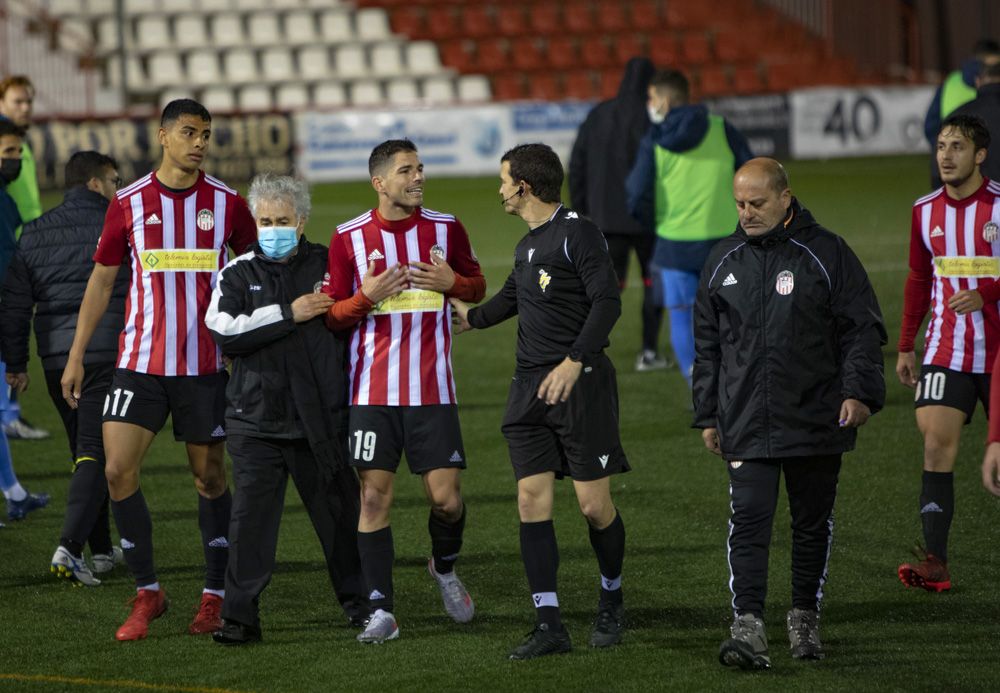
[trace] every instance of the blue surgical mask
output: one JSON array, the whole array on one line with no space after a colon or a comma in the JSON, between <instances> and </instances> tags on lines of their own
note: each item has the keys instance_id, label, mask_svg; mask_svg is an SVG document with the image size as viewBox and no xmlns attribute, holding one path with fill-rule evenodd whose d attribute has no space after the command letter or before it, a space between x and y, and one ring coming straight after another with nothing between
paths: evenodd
<instances>
[{"instance_id":1,"label":"blue surgical mask","mask_svg":"<svg viewBox=\"0 0 1000 693\"><path fill-rule=\"evenodd\" d=\"M265 256L277 260L283 259L292 253L298 245L299 239L296 226L272 226L270 227L258 227L258 243Z\"/></svg>"}]
</instances>

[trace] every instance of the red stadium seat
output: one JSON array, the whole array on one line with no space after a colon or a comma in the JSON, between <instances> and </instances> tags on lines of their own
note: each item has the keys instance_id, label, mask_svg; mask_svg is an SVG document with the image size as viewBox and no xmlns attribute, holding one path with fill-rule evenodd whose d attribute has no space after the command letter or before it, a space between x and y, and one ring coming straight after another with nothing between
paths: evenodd
<instances>
[{"instance_id":1,"label":"red stadium seat","mask_svg":"<svg viewBox=\"0 0 1000 693\"><path fill-rule=\"evenodd\" d=\"M473 70L475 66L475 61L468 41L463 39L456 39L438 43L441 61L445 66L453 68L461 72L468 72Z\"/></svg>"},{"instance_id":2,"label":"red stadium seat","mask_svg":"<svg viewBox=\"0 0 1000 693\"><path fill-rule=\"evenodd\" d=\"M702 31L694 31L683 34L681 40L681 58L683 63L689 65L703 65L713 62L712 48L707 34Z\"/></svg>"},{"instance_id":3,"label":"red stadium seat","mask_svg":"<svg viewBox=\"0 0 1000 693\"><path fill-rule=\"evenodd\" d=\"M493 94L494 98L498 100L515 100L524 98L526 94L523 77L521 73L506 73L495 75L492 80Z\"/></svg>"},{"instance_id":4,"label":"red stadium seat","mask_svg":"<svg viewBox=\"0 0 1000 693\"><path fill-rule=\"evenodd\" d=\"M648 52L645 35L640 33L630 32L621 34L612 37L611 44L615 62L619 64L624 65L630 58L641 56L645 56Z\"/></svg>"},{"instance_id":5,"label":"red stadium seat","mask_svg":"<svg viewBox=\"0 0 1000 693\"><path fill-rule=\"evenodd\" d=\"M629 26L625 13L625 7L626 3L612 2L599 2L597 8L595 19L599 29L603 33L614 33L626 30Z\"/></svg>"},{"instance_id":6,"label":"red stadium seat","mask_svg":"<svg viewBox=\"0 0 1000 693\"><path fill-rule=\"evenodd\" d=\"M719 9L714 3L702 2L691 2L674 0L667 3L664 16L666 25L673 29L706 28L719 21Z\"/></svg>"},{"instance_id":7,"label":"red stadium seat","mask_svg":"<svg viewBox=\"0 0 1000 693\"><path fill-rule=\"evenodd\" d=\"M599 85L598 98L603 99L613 98L617 95L623 75L623 70L617 67L601 70L599 77Z\"/></svg>"},{"instance_id":8,"label":"red stadium seat","mask_svg":"<svg viewBox=\"0 0 1000 693\"><path fill-rule=\"evenodd\" d=\"M545 35L563 33L565 29L561 21L559 5L553 2L546 3L529 4L527 11L531 31L538 34Z\"/></svg>"},{"instance_id":9,"label":"red stadium seat","mask_svg":"<svg viewBox=\"0 0 1000 693\"><path fill-rule=\"evenodd\" d=\"M510 69L509 53L506 39L501 38L481 39L477 45L475 68L484 73L502 72Z\"/></svg>"},{"instance_id":10,"label":"red stadium seat","mask_svg":"<svg viewBox=\"0 0 1000 693\"><path fill-rule=\"evenodd\" d=\"M412 7L408 6L393 9L390 19L392 31L395 33L401 34L411 38L422 38L425 34L425 10L421 7Z\"/></svg>"},{"instance_id":11,"label":"red stadium seat","mask_svg":"<svg viewBox=\"0 0 1000 693\"><path fill-rule=\"evenodd\" d=\"M698 94L703 97L719 96L731 94L732 90L729 76L727 68L716 65L707 65L702 67L698 74Z\"/></svg>"},{"instance_id":12,"label":"red stadium seat","mask_svg":"<svg viewBox=\"0 0 1000 693\"><path fill-rule=\"evenodd\" d=\"M563 92L556 75L550 72L537 72L528 76L527 81L529 97L536 100L553 101L562 98Z\"/></svg>"},{"instance_id":13,"label":"red stadium seat","mask_svg":"<svg viewBox=\"0 0 1000 693\"><path fill-rule=\"evenodd\" d=\"M765 91L764 85L761 79L761 75L760 71L756 65L750 65L742 64L733 67L732 81L733 93L740 94L756 94Z\"/></svg>"},{"instance_id":14,"label":"red stadium seat","mask_svg":"<svg viewBox=\"0 0 1000 693\"><path fill-rule=\"evenodd\" d=\"M652 62L660 69L675 67L679 64L680 57L679 50L675 38L671 32L659 32L650 36L649 51L649 55Z\"/></svg>"},{"instance_id":15,"label":"red stadium seat","mask_svg":"<svg viewBox=\"0 0 1000 693\"><path fill-rule=\"evenodd\" d=\"M461 8L461 29L464 35L475 38L494 35L495 31L495 26L493 14L488 6L476 4L471 4Z\"/></svg>"},{"instance_id":16,"label":"red stadium seat","mask_svg":"<svg viewBox=\"0 0 1000 693\"><path fill-rule=\"evenodd\" d=\"M563 7L563 20L566 32L574 35L593 33L599 31L600 27L595 26L593 7L589 1L578 1L565 3Z\"/></svg>"},{"instance_id":17,"label":"red stadium seat","mask_svg":"<svg viewBox=\"0 0 1000 693\"><path fill-rule=\"evenodd\" d=\"M579 66L579 57L576 40L568 36L554 36L547 39L546 56L546 64L551 67L559 69L570 69Z\"/></svg>"},{"instance_id":18,"label":"red stadium seat","mask_svg":"<svg viewBox=\"0 0 1000 693\"><path fill-rule=\"evenodd\" d=\"M587 100L594 99L597 95L594 83L593 74L588 70L577 70L564 73L564 86L565 96L570 99Z\"/></svg>"},{"instance_id":19,"label":"red stadium seat","mask_svg":"<svg viewBox=\"0 0 1000 693\"><path fill-rule=\"evenodd\" d=\"M458 16L454 8L449 5L433 5L428 7L425 25L425 34L428 38L441 39L460 37L462 32L458 20Z\"/></svg>"},{"instance_id":20,"label":"red stadium seat","mask_svg":"<svg viewBox=\"0 0 1000 693\"><path fill-rule=\"evenodd\" d=\"M527 26L527 20L524 8L520 6L511 6L504 5L496 7L496 19L497 29L501 35L510 36L516 36L524 34Z\"/></svg>"},{"instance_id":21,"label":"red stadium seat","mask_svg":"<svg viewBox=\"0 0 1000 693\"><path fill-rule=\"evenodd\" d=\"M541 70L547 67L544 54L540 46L540 40L534 37L525 37L511 40L510 55L510 59L513 66L518 69L525 70Z\"/></svg>"},{"instance_id":22,"label":"red stadium seat","mask_svg":"<svg viewBox=\"0 0 1000 693\"><path fill-rule=\"evenodd\" d=\"M722 28L715 33L714 40L715 56L722 62L736 64L756 58L757 53L754 49L756 44L756 35L739 27Z\"/></svg>"},{"instance_id":23,"label":"red stadium seat","mask_svg":"<svg viewBox=\"0 0 1000 693\"><path fill-rule=\"evenodd\" d=\"M815 66L811 64L795 61L790 62L768 64L766 68L767 86L770 91L786 91L797 88L817 84L817 76Z\"/></svg>"},{"instance_id":24,"label":"red stadium seat","mask_svg":"<svg viewBox=\"0 0 1000 693\"><path fill-rule=\"evenodd\" d=\"M629 16L631 27L641 30L650 31L660 25L661 20L658 5L655 0L637 0L631 3Z\"/></svg>"},{"instance_id":25,"label":"red stadium seat","mask_svg":"<svg viewBox=\"0 0 1000 693\"><path fill-rule=\"evenodd\" d=\"M584 66L592 68L601 68L610 66L614 63L607 43L602 36L596 35L591 35L581 39L580 49L581 61Z\"/></svg>"}]
</instances>

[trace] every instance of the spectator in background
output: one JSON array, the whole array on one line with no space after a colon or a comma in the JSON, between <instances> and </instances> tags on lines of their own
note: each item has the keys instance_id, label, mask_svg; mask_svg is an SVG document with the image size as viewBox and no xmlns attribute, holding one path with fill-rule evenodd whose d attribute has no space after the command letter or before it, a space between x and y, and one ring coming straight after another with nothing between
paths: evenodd
<instances>
[{"instance_id":1,"label":"spectator in background","mask_svg":"<svg viewBox=\"0 0 1000 693\"><path fill-rule=\"evenodd\" d=\"M24 137L22 141L20 176L8 187L7 192L17 205L21 220L14 231L13 239L19 238L21 231L21 225L35 219L41 215L41 206L34 159L28 140ZM29 78L22 75L13 75L0 81L0 119L11 122L26 132L31 123L34 88ZM20 416L20 408L17 402L16 393L3 386L0 378L0 421L9 439L43 439L49 437L49 432L34 427ZM4 365L0 362L0 376L4 374ZM4 259L9 263L10 255L6 255Z\"/></svg>"},{"instance_id":2,"label":"spectator in background","mask_svg":"<svg viewBox=\"0 0 1000 693\"><path fill-rule=\"evenodd\" d=\"M636 57L628 62L616 97L599 103L589 113L579 130L571 154L568 179L572 206L578 212L591 218L601 230L606 240L621 290L625 289L630 252L634 248L640 267L644 288L642 311L642 348L636 360L636 371L649 371L668 367L669 362L658 353L657 342L662 319L661 299L657 296L651 262L656 237L651 224L642 225L629 214L626 202L625 180L633 165L640 141L650 127L647 111L648 86L655 68L648 59Z\"/></svg>"},{"instance_id":3,"label":"spectator in background","mask_svg":"<svg viewBox=\"0 0 1000 693\"><path fill-rule=\"evenodd\" d=\"M635 163L626 182L629 210L643 225L654 227L658 236L653 262L660 273L664 292L663 305L669 310L671 342L681 373L690 386L695 354L692 315L700 272L710 250L719 239L731 233L738 222L732 200L731 175L753 155L744 136L720 116L710 115L704 105L689 104L689 81L677 70L662 70L654 75L648 88L648 107L653 126L642 139Z\"/></svg>"},{"instance_id":4,"label":"spectator in background","mask_svg":"<svg viewBox=\"0 0 1000 693\"><path fill-rule=\"evenodd\" d=\"M992 39L985 38L978 40L974 47L972 56L964 61L959 69L951 71L936 92L927 112L924 125L925 135L931 149L931 188L936 189L942 186L942 180L940 176L936 156L937 139L943 121L959 107L975 99L977 95L977 79L984 65L1000 63L1000 44Z\"/></svg>"},{"instance_id":5,"label":"spectator in background","mask_svg":"<svg viewBox=\"0 0 1000 693\"><path fill-rule=\"evenodd\" d=\"M102 582L93 575L107 572L122 561L122 549L112 546L109 524L108 499L101 417L104 403L114 372L120 334L124 324L125 301L129 277L126 265L119 269L108 311L104 314L85 355L86 375L79 409L73 409L63 400L60 381L76 327L77 317L93 264L91 257L99 239L108 205L121 183L115 160L94 150L74 153L65 166L66 193L61 204L26 225L6 276L0 306L0 350L8 367L5 381L17 391L24 392L29 384L27 368L32 320L48 392L65 426L73 465L66 510L58 547L51 561L51 572L92 587ZM82 556L83 545L90 543L93 572Z\"/></svg>"},{"instance_id":6,"label":"spectator in background","mask_svg":"<svg viewBox=\"0 0 1000 693\"><path fill-rule=\"evenodd\" d=\"M2 281L15 247L14 233L21 220L16 204L7 191L7 187L21 175L23 130L9 120L0 120L0 281ZM28 512L47 505L49 498L47 494L30 494L22 487L13 471L7 438L0 427L0 485L6 500L8 518L15 520L23 519ZM8 387L0 382L0 391L6 392Z\"/></svg>"},{"instance_id":7,"label":"spectator in background","mask_svg":"<svg viewBox=\"0 0 1000 693\"><path fill-rule=\"evenodd\" d=\"M977 94L976 98L955 110L955 115L969 115L978 116L983 119L992 138L1000 141L1000 61L990 64L984 64L977 79ZM980 171L983 176L993 181L1000 181L1000 148L996 146L987 151L986 158L980 166Z\"/></svg>"}]
</instances>

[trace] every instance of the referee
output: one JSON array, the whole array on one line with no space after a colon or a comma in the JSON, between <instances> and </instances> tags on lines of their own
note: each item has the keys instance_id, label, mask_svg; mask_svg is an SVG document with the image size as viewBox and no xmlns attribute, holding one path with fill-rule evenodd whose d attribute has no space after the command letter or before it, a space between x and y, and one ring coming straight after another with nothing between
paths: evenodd
<instances>
[{"instance_id":1,"label":"referee","mask_svg":"<svg viewBox=\"0 0 1000 693\"><path fill-rule=\"evenodd\" d=\"M596 225L560 204L563 168L557 155L545 144L524 144L511 149L501 158L501 202L506 212L521 217L530 227L515 249L515 266L498 295L474 310L453 297L458 330L491 327L517 314L519 321L516 367L502 426L517 481L521 551L537 617L536 626L526 640L509 654L517 661L571 650L571 639L561 621L556 586L559 555L552 517L554 478L572 477L581 512L585 515L601 575L600 601L589 644L604 648L620 642L623 624L621 579L626 529L610 495L610 475L630 470L619 439L617 383L614 367L603 351L609 345L608 335L622 311L617 282L604 237Z\"/></svg>"}]
</instances>

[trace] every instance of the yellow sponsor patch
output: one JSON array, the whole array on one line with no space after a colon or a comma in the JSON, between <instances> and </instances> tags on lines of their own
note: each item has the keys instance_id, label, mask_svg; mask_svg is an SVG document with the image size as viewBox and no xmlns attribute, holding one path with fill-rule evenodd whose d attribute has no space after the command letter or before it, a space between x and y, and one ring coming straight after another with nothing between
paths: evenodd
<instances>
[{"instance_id":1,"label":"yellow sponsor patch","mask_svg":"<svg viewBox=\"0 0 1000 693\"><path fill-rule=\"evenodd\" d=\"M151 272L180 271L218 271L219 251L215 249L201 249L197 250L183 249L158 249L156 250L145 250L140 253L140 259L143 270Z\"/></svg>"},{"instance_id":2,"label":"yellow sponsor patch","mask_svg":"<svg viewBox=\"0 0 1000 693\"><path fill-rule=\"evenodd\" d=\"M411 312L432 312L442 310L444 306L444 299L443 294L429 290L407 289L392 297L386 299L375 305L371 313L377 315Z\"/></svg>"},{"instance_id":3,"label":"yellow sponsor patch","mask_svg":"<svg viewBox=\"0 0 1000 693\"><path fill-rule=\"evenodd\" d=\"M986 277L1000 277L1000 257L977 256L975 257L935 257L934 262L936 275L940 277L957 278Z\"/></svg>"}]
</instances>

